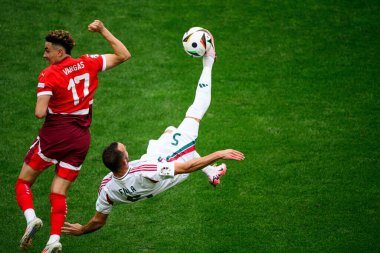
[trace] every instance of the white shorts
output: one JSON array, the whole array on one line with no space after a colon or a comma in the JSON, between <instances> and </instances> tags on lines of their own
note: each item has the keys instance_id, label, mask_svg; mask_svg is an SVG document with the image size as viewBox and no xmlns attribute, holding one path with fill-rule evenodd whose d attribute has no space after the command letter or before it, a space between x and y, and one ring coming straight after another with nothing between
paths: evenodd
<instances>
[{"instance_id":1,"label":"white shorts","mask_svg":"<svg viewBox=\"0 0 380 253\"><path fill-rule=\"evenodd\" d=\"M184 162L196 158L195 143L198 136L199 122L191 118L185 118L179 126L178 128L170 127L166 130L172 130L172 132L162 134L158 140L150 140L148 145L146 154L141 157L141 160L150 159L157 159L157 161L165 161L169 162L174 161L179 161Z\"/></svg>"}]
</instances>

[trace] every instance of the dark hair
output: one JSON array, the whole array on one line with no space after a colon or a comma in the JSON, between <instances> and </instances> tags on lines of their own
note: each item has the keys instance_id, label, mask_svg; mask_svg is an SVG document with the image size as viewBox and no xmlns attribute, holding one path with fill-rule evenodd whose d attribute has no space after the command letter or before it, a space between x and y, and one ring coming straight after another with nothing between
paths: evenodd
<instances>
[{"instance_id":1,"label":"dark hair","mask_svg":"<svg viewBox=\"0 0 380 253\"><path fill-rule=\"evenodd\" d=\"M113 172L118 172L122 165L122 161L125 157L125 154L121 151L118 148L118 142L114 142L104 149L102 156L103 161L104 165L108 168Z\"/></svg>"},{"instance_id":2,"label":"dark hair","mask_svg":"<svg viewBox=\"0 0 380 253\"><path fill-rule=\"evenodd\" d=\"M75 46L75 42L72 37L70 33L64 30L52 30L54 31L49 31L46 37L45 36L45 41L50 42L53 44L59 45L63 47L65 49L66 53L70 55L71 53L72 48Z\"/></svg>"}]
</instances>

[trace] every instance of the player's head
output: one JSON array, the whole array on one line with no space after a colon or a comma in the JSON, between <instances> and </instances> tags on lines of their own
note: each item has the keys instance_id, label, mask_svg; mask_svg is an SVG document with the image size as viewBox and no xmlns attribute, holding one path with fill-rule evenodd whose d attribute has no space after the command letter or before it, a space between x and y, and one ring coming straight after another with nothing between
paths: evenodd
<instances>
[{"instance_id":1,"label":"player's head","mask_svg":"<svg viewBox=\"0 0 380 253\"><path fill-rule=\"evenodd\" d=\"M75 46L75 42L69 32L62 30L52 30L54 31L49 31L45 38L45 47L44 58L48 60L50 64L52 64L60 60L67 55L70 55L71 53L72 48Z\"/></svg>"},{"instance_id":2,"label":"player's head","mask_svg":"<svg viewBox=\"0 0 380 253\"><path fill-rule=\"evenodd\" d=\"M128 157L128 153L124 144L117 142L113 142L108 146L104 149L102 157L103 161L103 162L107 168L108 168L113 172L119 172L123 167L128 165L129 158Z\"/></svg>"},{"instance_id":3,"label":"player's head","mask_svg":"<svg viewBox=\"0 0 380 253\"><path fill-rule=\"evenodd\" d=\"M52 43L55 46L60 46L64 48L66 53L70 55L71 53L72 48L75 46L75 42L72 37L70 33L64 30L52 30L54 31L49 31L46 37L45 36L45 41L48 42Z\"/></svg>"}]
</instances>

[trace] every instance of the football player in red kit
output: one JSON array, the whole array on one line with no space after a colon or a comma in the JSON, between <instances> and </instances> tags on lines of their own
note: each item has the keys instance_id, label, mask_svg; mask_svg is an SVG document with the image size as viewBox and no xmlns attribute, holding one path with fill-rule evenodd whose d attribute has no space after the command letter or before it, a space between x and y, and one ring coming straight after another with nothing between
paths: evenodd
<instances>
[{"instance_id":1,"label":"football player in red kit","mask_svg":"<svg viewBox=\"0 0 380 253\"><path fill-rule=\"evenodd\" d=\"M67 214L66 195L70 186L76 179L87 154L90 143L90 131L93 97L98 85L98 72L104 71L114 67L131 58L128 50L104 25L101 21L97 20L88 25L88 31L100 33L113 49L113 54L93 55L84 55L76 59L71 57L71 51L75 44L71 34L63 30L50 31L45 38L45 47L43 58L49 62L49 66L39 74L37 89L37 101L35 109L35 117L46 119L36 138L25 157L24 162L15 187L17 201L27 221L27 227L20 243L20 249L25 250L29 249L34 235L42 226L42 221L35 214L31 188L39 175L51 165L55 165L55 175L52 182L50 195L51 209L51 226L50 237L45 248L42 252L60 252L62 248L60 241L61 229Z\"/></svg>"}]
</instances>

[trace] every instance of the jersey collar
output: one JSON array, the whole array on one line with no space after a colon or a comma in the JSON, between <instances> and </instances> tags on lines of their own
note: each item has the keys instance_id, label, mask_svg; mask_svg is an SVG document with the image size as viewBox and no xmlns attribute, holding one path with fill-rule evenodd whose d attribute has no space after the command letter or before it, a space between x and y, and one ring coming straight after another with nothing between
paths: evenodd
<instances>
[{"instance_id":1,"label":"jersey collar","mask_svg":"<svg viewBox=\"0 0 380 253\"><path fill-rule=\"evenodd\" d=\"M113 174L113 178L115 178L117 180L122 180L128 175L130 170L132 169L130 168L132 167L128 166L128 170L127 171L122 177L118 177Z\"/></svg>"}]
</instances>

